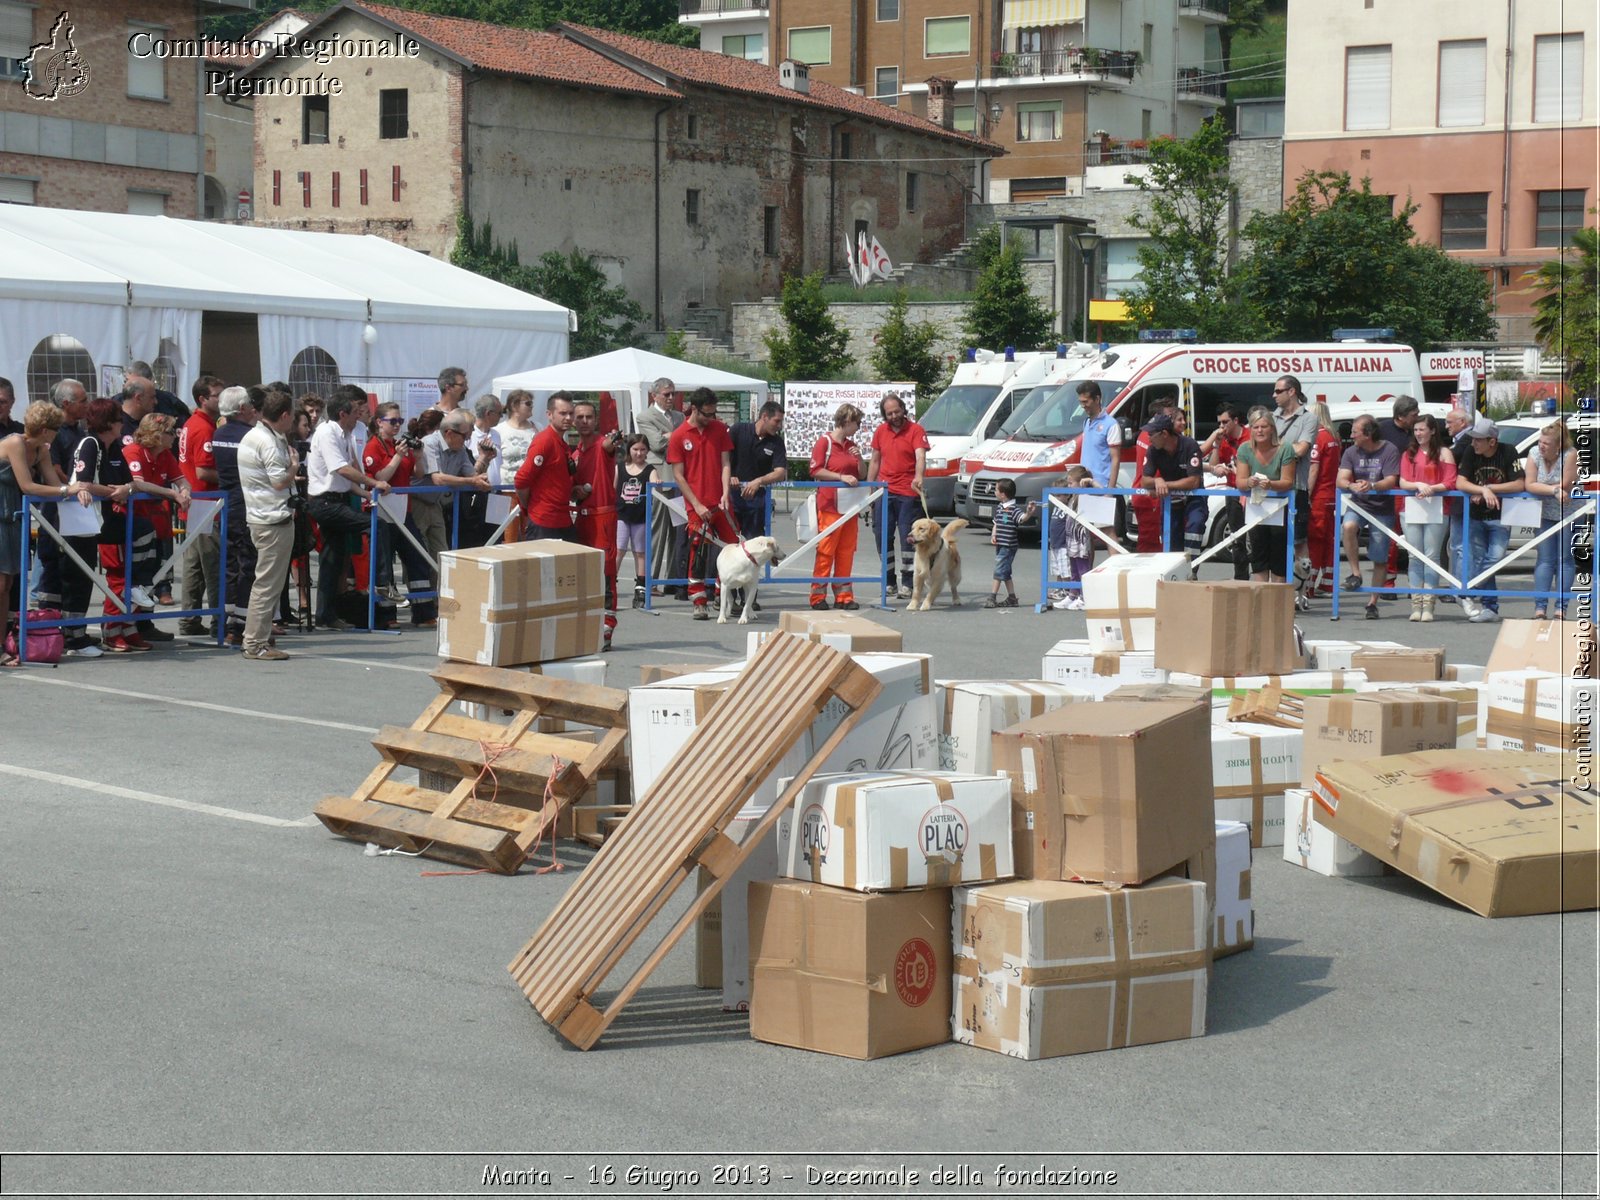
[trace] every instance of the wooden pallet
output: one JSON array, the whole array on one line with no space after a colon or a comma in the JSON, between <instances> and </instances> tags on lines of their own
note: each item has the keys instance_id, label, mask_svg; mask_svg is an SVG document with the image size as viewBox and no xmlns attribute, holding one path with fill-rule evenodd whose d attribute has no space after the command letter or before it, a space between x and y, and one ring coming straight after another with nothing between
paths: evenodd
<instances>
[{"instance_id":1,"label":"wooden pallet","mask_svg":"<svg viewBox=\"0 0 1600 1200\"><path fill-rule=\"evenodd\" d=\"M627 693L508 669L445 662L432 676L442 689L408 730L388 725L372 740L382 759L351 797L328 797L315 807L315 815L330 831L345 837L499 873L513 874L548 832L553 837L559 816L591 792L596 781L622 758L627 735ZM451 710L463 700L513 711L513 720L504 726L458 715ZM449 790L400 782L393 775L405 767L458 780ZM553 719L598 727L600 733L584 735L539 732L535 724Z\"/></svg>"},{"instance_id":2,"label":"wooden pallet","mask_svg":"<svg viewBox=\"0 0 1600 1200\"><path fill-rule=\"evenodd\" d=\"M1245 722L1294 729L1302 729L1304 722L1304 698L1296 693L1285 692L1279 684L1274 683L1255 691L1238 693L1230 699L1227 716L1228 721Z\"/></svg>"},{"instance_id":3,"label":"wooden pallet","mask_svg":"<svg viewBox=\"0 0 1600 1200\"><path fill-rule=\"evenodd\" d=\"M720 893L723 886L878 695L881 684L844 654L790 634L770 637L603 846L508 970L540 1015L568 1041L583 1050L592 1047L670 949ZM803 738L830 699L837 698L847 711L844 718L812 755L765 816L737 844L723 831L790 750ZM590 1002L613 969L698 865L713 878L603 1009Z\"/></svg>"}]
</instances>

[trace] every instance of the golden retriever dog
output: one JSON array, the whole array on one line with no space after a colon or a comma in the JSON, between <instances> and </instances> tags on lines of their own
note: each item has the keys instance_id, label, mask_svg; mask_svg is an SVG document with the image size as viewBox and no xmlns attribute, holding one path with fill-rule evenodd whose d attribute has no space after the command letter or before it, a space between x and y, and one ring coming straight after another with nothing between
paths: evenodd
<instances>
[{"instance_id":1,"label":"golden retriever dog","mask_svg":"<svg viewBox=\"0 0 1600 1200\"><path fill-rule=\"evenodd\" d=\"M938 521L923 517L912 524L910 536L915 552L912 598L907 611L927 611L947 582L950 589L952 607L960 607L958 587L961 579L961 561L956 535L969 524L965 519L958 519L941 528Z\"/></svg>"},{"instance_id":2,"label":"golden retriever dog","mask_svg":"<svg viewBox=\"0 0 1600 1200\"><path fill-rule=\"evenodd\" d=\"M740 626L749 623L755 601L763 565L770 563L776 565L784 561L784 556L776 539L769 537L758 537L725 546L718 553L717 565L721 588L718 623L727 623L733 589L742 589L744 598L743 610L738 619Z\"/></svg>"}]
</instances>

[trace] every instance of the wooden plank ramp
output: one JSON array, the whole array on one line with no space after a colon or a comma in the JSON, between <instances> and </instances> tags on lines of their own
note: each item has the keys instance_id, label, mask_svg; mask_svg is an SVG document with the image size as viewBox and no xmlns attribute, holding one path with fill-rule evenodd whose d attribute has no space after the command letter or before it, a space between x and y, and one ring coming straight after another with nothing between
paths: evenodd
<instances>
[{"instance_id":1,"label":"wooden plank ramp","mask_svg":"<svg viewBox=\"0 0 1600 1200\"><path fill-rule=\"evenodd\" d=\"M552 837L560 815L592 792L598 779L621 766L627 735L627 692L507 669L446 662L432 676L441 689L410 728L384 727L372 741L382 760L350 797L326 797L313 811L325 827L341 836L496 873L513 874L548 832ZM490 705L513 712L511 723L502 726L460 715L451 710L462 701ZM401 767L445 775L438 787L412 786L393 777ZM554 721L598 726L598 730L569 736L539 731L537 725ZM598 837L601 823L594 817L591 824Z\"/></svg>"},{"instance_id":2,"label":"wooden plank ramp","mask_svg":"<svg viewBox=\"0 0 1600 1200\"><path fill-rule=\"evenodd\" d=\"M729 878L881 691L878 681L846 655L790 634L772 635L603 845L545 922L507 968L538 1013L568 1041L581 1049L591 1048L670 949L720 893ZM845 717L813 753L763 819L737 844L723 831L790 750L802 740L826 704L835 697L847 709ZM697 866L705 866L713 879L602 1010L591 1001L613 969Z\"/></svg>"}]
</instances>

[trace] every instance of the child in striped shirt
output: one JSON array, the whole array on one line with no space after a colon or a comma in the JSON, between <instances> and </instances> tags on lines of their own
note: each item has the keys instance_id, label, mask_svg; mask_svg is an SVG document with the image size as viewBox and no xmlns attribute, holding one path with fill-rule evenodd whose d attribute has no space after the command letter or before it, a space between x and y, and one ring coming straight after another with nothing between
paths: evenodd
<instances>
[{"instance_id":1,"label":"child in striped shirt","mask_svg":"<svg viewBox=\"0 0 1600 1200\"><path fill-rule=\"evenodd\" d=\"M995 508L991 533L991 544L997 548L991 595L984 604L984 608L1016 607L1018 603L1012 577L1012 568L1018 545L1018 525L1030 516L1036 506L1031 503L1026 511L1017 503L1015 482L1009 479L1000 479L997 483L997 494L1000 501ZM1008 593L1003 600L998 596L1002 581Z\"/></svg>"}]
</instances>

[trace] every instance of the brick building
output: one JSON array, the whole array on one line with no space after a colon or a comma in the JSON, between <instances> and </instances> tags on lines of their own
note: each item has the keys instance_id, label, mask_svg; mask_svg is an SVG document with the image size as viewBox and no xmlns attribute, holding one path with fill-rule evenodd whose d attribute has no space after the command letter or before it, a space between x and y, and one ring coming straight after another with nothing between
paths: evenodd
<instances>
[{"instance_id":1,"label":"brick building","mask_svg":"<svg viewBox=\"0 0 1600 1200\"><path fill-rule=\"evenodd\" d=\"M1419 0L1397 7L1343 0L1293 0L1289 6L1283 185L1287 196L1307 169L1336 170L1371 179L1373 189L1419 205L1412 220L1417 236L1484 270L1491 282L1502 342L1530 341L1532 300L1527 274L1566 246L1577 227L1594 225L1600 124L1597 113L1596 7L1553 0L1525 0L1498 6Z\"/></svg>"},{"instance_id":2,"label":"brick building","mask_svg":"<svg viewBox=\"0 0 1600 1200\"><path fill-rule=\"evenodd\" d=\"M352 1L330 11L302 32L304 38L413 38L417 56L318 66L302 58L264 61L246 78L279 80L332 71L343 84L336 95L259 95L256 102L256 223L325 230L379 233L438 256L449 252L461 210L491 223L498 239L515 242L525 262L549 250L589 252L655 319L658 328L681 326L691 309L725 310L733 300L774 293L787 274L842 268L844 238L862 227L878 238L894 262L927 260L961 241L976 172L999 150L979 137L950 127L954 114L934 106L934 121L880 105L794 71L567 24L545 31L513 29Z\"/></svg>"},{"instance_id":3,"label":"brick building","mask_svg":"<svg viewBox=\"0 0 1600 1200\"><path fill-rule=\"evenodd\" d=\"M210 12L251 8L250 0L73 0L70 8L0 0L0 202L186 217L200 217L204 160L202 105L204 56L198 51L200 20ZM169 55L161 51L170 42L178 45Z\"/></svg>"}]
</instances>

